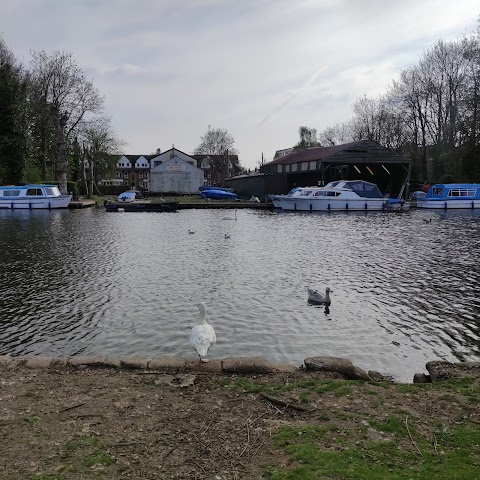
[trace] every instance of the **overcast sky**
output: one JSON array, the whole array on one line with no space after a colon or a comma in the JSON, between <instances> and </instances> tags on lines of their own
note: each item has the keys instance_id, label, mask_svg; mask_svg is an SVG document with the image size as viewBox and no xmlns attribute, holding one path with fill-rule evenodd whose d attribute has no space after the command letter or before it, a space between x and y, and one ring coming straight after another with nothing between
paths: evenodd
<instances>
[{"instance_id":1,"label":"overcast sky","mask_svg":"<svg viewBox=\"0 0 480 480\"><path fill-rule=\"evenodd\" d=\"M439 38L450 40L475 29L480 12L480 0L100 0L0 0L0 34L18 59L28 64L31 50L60 50L71 53L78 64L106 98L106 109L117 135L126 142L125 154L151 154L159 147L163 152L173 146L189 154L199 144L208 127L227 129L234 137L242 165L248 168L257 166L263 153L267 161L271 161L276 150L293 146L298 140L298 126L303 125L320 130L351 118L353 101L365 94L372 96L383 94L401 69L417 63L421 54Z\"/></svg>"}]
</instances>

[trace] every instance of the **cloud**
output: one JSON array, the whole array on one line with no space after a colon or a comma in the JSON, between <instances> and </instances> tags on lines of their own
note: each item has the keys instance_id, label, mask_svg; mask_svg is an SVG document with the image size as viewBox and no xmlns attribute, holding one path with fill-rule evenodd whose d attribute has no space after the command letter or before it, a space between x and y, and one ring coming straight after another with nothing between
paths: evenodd
<instances>
[{"instance_id":1,"label":"cloud","mask_svg":"<svg viewBox=\"0 0 480 480\"><path fill-rule=\"evenodd\" d=\"M6 43L21 61L28 63L31 50L63 50L71 53L106 99L106 107L119 136L129 144L128 153L149 153L159 147L163 150L174 144L183 151L190 152L198 145L209 124L226 129L234 136L242 164L253 169L263 153L270 159L276 150L293 145L298 141L298 126L305 125L320 130L351 117L351 104L363 94L376 95L384 93L402 68L415 64L421 54L439 38L451 39L474 28L480 11L477 0L454 2L447 0L408 0L390 3L378 0L216 0L140 0L86 0L74 2L55 0L0 0L2 15L1 33Z\"/></svg>"}]
</instances>

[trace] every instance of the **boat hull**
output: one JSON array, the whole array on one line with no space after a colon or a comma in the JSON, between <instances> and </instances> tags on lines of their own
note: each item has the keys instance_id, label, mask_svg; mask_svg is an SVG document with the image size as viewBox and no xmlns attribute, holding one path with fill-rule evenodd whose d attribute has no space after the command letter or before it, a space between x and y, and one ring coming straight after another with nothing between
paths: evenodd
<instances>
[{"instance_id":1,"label":"boat hull","mask_svg":"<svg viewBox=\"0 0 480 480\"><path fill-rule=\"evenodd\" d=\"M40 198L32 198L10 199L4 198L0 199L0 209L54 209L67 208L71 200L72 196L70 195L65 195L61 196Z\"/></svg>"},{"instance_id":2,"label":"boat hull","mask_svg":"<svg viewBox=\"0 0 480 480\"><path fill-rule=\"evenodd\" d=\"M385 199L371 199L367 198L357 199L323 199L299 198L283 196L274 196L272 200L275 207L288 211L332 211L385 211Z\"/></svg>"},{"instance_id":3,"label":"boat hull","mask_svg":"<svg viewBox=\"0 0 480 480\"><path fill-rule=\"evenodd\" d=\"M480 209L480 200L461 200L444 199L440 200L425 200L417 201L416 208L429 209Z\"/></svg>"}]
</instances>

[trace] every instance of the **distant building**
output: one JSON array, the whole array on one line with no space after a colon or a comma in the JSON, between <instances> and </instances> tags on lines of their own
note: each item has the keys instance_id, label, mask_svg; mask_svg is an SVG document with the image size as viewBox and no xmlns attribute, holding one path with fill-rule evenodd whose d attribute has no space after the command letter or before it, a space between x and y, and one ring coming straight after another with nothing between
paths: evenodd
<instances>
[{"instance_id":1,"label":"distant building","mask_svg":"<svg viewBox=\"0 0 480 480\"><path fill-rule=\"evenodd\" d=\"M200 185L224 185L226 179L240 174L242 170L239 164L238 155L231 155L227 153L223 155L190 155L172 146L170 150L160 153L160 148L154 155L123 155L118 159L114 178L103 181L103 185L122 185L137 189L144 189L151 192L164 193L168 192L183 193L196 193ZM168 161L174 158L182 161L177 163ZM168 168L156 168L168 163ZM170 190L177 187L181 190ZM151 178L155 173L155 180ZM177 176L172 172L177 171ZM188 174L188 180L184 176Z\"/></svg>"},{"instance_id":2,"label":"distant building","mask_svg":"<svg viewBox=\"0 0 480 480\"><path fill-rule=\"evenodd\" d=\"M281 149L283 150L277 150L275 153L273 160L283 157L293 152L293 147L289 147L291 148Z\"/></svg>"},{"instance_id":3,"label":"distant building","mask_svg":"<svg viewBox=\"0 0 480 480\"><path fill-rule=\"evenodd\" d=\"M116 183L122 185L138 189L149 189L150 169L150 159L156 155L124 155L117 161L116 168Z\"/></svg>"},{"instance_id":4,"label":"distant building","mask_svg":"<svg viewBox=\"0 0 480 480\"><path fill-rule=\"evenodd\" d=\"M205 175L203 170L197 167L197 160L191 156L177 149L173 148L163 153L155 156L150 159L150 178L149 189L151 193L166 193L193 194L198 192L199 187L205 185Z\"/></svg>"},{"instance_id":5,"label":"distant building","mask_svg":"<svg viewBox=\"0 0 480 480\"><path fill-rule=\"evenodd\" d=\"M205 171L207 185L217 185L219 186L224 185L226 179L240 174L242 169L239 164L238 154L232 155L227 153L222 155L206 154L192 155L199 162L200 168Z\"/></svg>"},{"instance_id":6,"label":"distant building","mask_svg":"<svg viewBox=\"0 0 480 480\"><path fill-rule=\"evenodd\" d=\"M325 147L313 147L286 154L282 154L285 150L281 151L274 160L261 166L259 172L255 171L248 175L242 175L231 178L226 181L227 186L234 188L235 192L241 196L248 197L254 195L263 200L269 194L286 194L293 188L299 186L316 186L323 185L331 181L340 179L369 181L377 184L381 191L394 197L408 197L408 192L411 169L411 160L371 140L362 140L345 144Z\"/></svg>"}]
</instances>

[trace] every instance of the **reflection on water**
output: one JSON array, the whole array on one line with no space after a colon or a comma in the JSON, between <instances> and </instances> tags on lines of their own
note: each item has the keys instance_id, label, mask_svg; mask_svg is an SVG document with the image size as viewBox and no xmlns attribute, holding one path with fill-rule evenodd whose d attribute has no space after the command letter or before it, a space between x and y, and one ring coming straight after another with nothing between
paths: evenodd
<instances>
[{"instance_id":1,"label":"reflection on water","mask_svg":"<svg viewBox=\"0 0 480 480\"><path fill-rule=\"evenodd\" d=\"M393 374L398 380L409 381L430 360L480 360L480 300L477 293L480 286L480 211L436 212L414 211L405 214L363 213L290 213L238 210L237 221L225 221L222 210L186 210L175 213L107 213L97 209L67 211L0 211L0 256L1 268L0 319L0 354L73 355L77 354L128 355L195 355L189 344L189 329L198 318L197 301L206 302L208 318L217 332L217 343L212 352L212 357L262 355L271 360L299 365L311 355L333 355L349 358L360 367ZM308 304L306 286L333 288L330 308Z\"/></svg>"}]
</instances>

